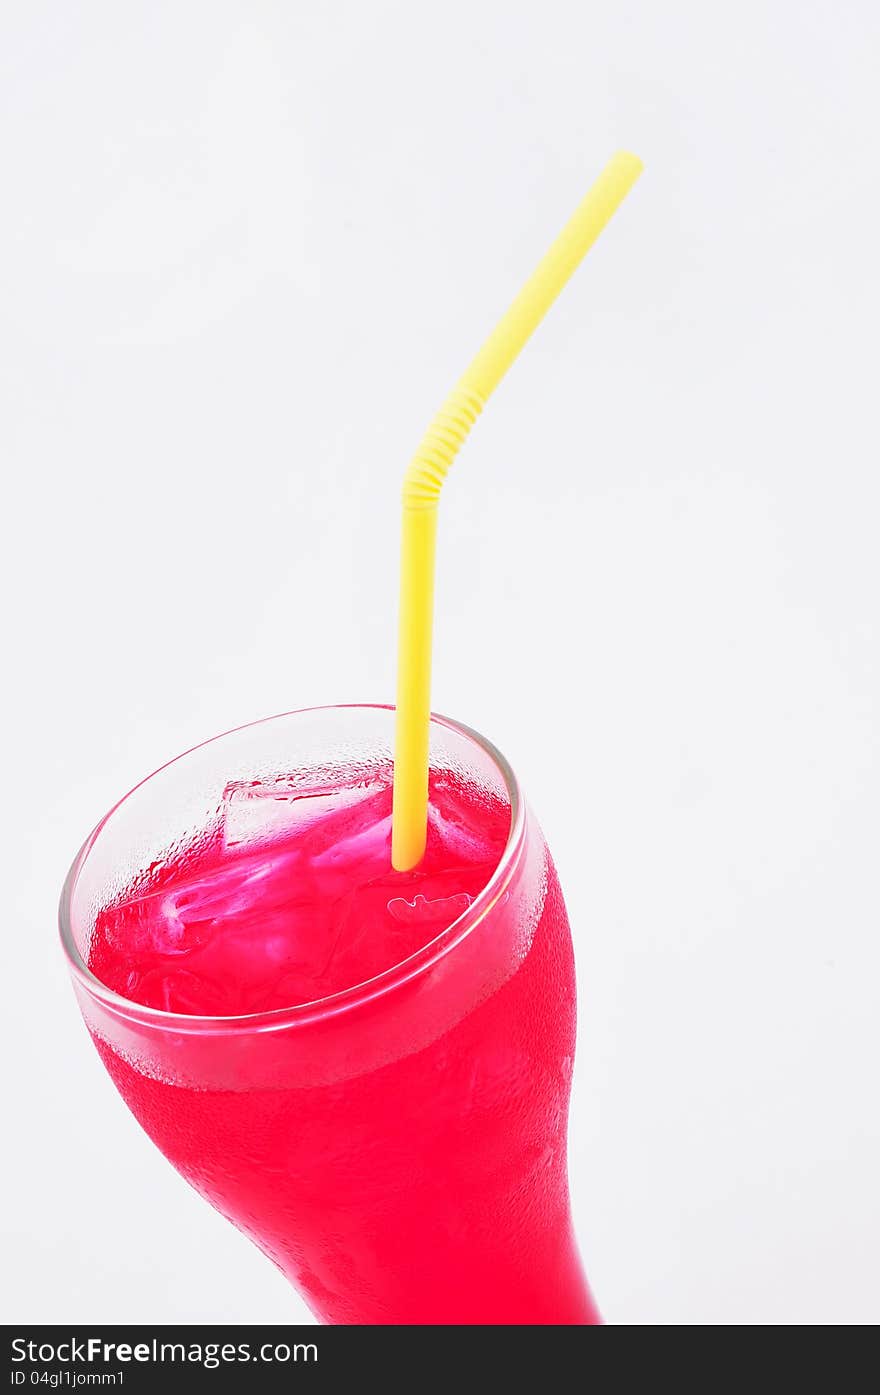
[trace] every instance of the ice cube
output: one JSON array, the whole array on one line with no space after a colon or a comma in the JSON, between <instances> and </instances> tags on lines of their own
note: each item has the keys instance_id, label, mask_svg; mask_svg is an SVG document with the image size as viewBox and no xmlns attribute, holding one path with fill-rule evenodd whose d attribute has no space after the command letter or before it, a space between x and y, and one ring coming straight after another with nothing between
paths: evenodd
<instances>
[{"instance_id":1,"label":"ice cube","mask_svg":"<svg viewBox=\"0 0 880 1395\"><path fill-rule=\"evenodd\" d=\"M391 827L391 814L378 817L374 822L344 837L339 836L323 851L312 858L312 865L322 871L338 865L348 868L354 863L375 858L378 866L384 863L383 853L390 847Z\"/></svg>"},{"instance_id":2,"label":"ice cube","mask_svg":"<svg viewBox=\"0 0 880 1395\"><path fill-rule=\"evenodd\" d=\"M152 952L167 955L183 955L199 947L209 932L210 922L181 918L177 899L181 888L174 887L116 903L100 912L96 928L110 946L129 955Z\"/></svg>"},{"instance_id":3,"label":"ice cube","mask_svg":"<svg viewBox=\"0 0 880 1395\"><path fill-rule=\"evenodd\" d=\"M337 783L309 782L298 776L289 776L270 781L231 782L224 790L222 811L224 846L228 848L265 841L283 835L304 833L327 815L361 803L380 787L380 781L362 781L350 786L341 786Z\"/></svg>"},{"instance_id":4,"label":"ice cube","mask_svg":"<svg viewBox=\"0 0 880 1395\"><path fill-rule=\"evenodd\" d=\"M457 799L454 793L443 788L444 808L442 812L433 801L428 806L428 848L442 848L445 861L453 857L458 861L468 863L481 863L487 860L487 828L480 824L476 825L474 808Z\"/></svg>"},{"instance_id":5,"label":"ice cube","mask_svg":"<svg viewBox=\"0 0 880 1395\"><path fill-rule=\"evenodd\" d=\"M236 923L258 911L269 910L289 898L296 860L296 853L279 854L266 852L225 863L215 870L142 896L119 902L102 911L97 928L109 944L130 954L153 953L165 956L178 956L193 953L206 943L218 925L225 921Z\"/></svg>"}]
</instances>

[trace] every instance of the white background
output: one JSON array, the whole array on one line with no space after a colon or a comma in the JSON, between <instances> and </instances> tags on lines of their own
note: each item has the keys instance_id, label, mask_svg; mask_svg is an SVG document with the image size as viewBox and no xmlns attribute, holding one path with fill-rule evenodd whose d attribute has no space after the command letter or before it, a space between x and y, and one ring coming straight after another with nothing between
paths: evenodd
<instances>
[{"instance_id":1,"label":"white background","mask_svg":"<svg viewBox=\"0 0 880 1395\"><path fill-rule=\"evenodd\" d=\"M55 937L55 900L69 860L93 821L141 775L201 738L263 714L327 700L388 700L393 693L398 483L426 420L614 148L636 149L647 172L479 422L443 498L434 706L487 732L515 763L561 867L575 934L582 1004L570 1158L577 1224L590 1275L608 1321L618 1324L875 1323L878 1319L878 698L878 164L880 13L874 1L464 1L5 3L0 17L3 545L6 652L2 821L5 1121L2 1315L8 1321L286 1321L306 1313L268 1261L188 1190L126 1114L80 1025Z\"/></svg>"}]
</instances>

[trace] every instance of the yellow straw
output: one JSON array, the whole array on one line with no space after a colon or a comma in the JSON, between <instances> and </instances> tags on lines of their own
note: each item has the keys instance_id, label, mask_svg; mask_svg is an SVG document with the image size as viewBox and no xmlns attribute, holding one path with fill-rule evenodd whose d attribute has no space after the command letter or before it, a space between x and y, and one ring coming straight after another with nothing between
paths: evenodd
<instances>
[{"instance_id":1,"label":"yellow straw","mask_svg":"<svg viewBox=\"0 0 880 1395\"><path fill-rule=\"evenodd\" d=\"M431 663L436 530L439 495L447 472L487 400L644 168L636 156L621 151L612 158L429 425L404 477L400 590L398 670L391 862L396 870L409 870L419 862L425 851L427 820Z\"/></svg>"}]
</instances>

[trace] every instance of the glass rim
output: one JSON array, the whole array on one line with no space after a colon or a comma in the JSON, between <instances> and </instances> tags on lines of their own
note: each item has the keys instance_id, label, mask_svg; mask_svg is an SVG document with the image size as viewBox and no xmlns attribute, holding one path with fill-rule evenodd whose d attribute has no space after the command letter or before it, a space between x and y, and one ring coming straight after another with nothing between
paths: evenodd
<instances>
[{"instance_id":1,"label":"glass rim","mask_svg":"<svg viewBox=\"0 0 880 1395\"><path fill-rule=\"evenodd\" d=\"M332 995L278 1009L238 1015L193 1015L153 1008L131 1001L107 986L89 968L78 949L71 922L71 901L81 872L90 853L116 811L159 774L196 752L245 730L305 714L356 711L394 711L393 704L351 703L319 705L278 713L227 730L186 749L140 780L106 812L89 834L73 860L62 888L58 913L61 942L74 980L88 995L118 1016L143 1026L194 1035L237 1035L278 1030L323 1020L370 1002L420 977L453 950L479 926L507 890L522 851L525 828L525 807L515 772L497 747L473 728L434 712L430 716L431 725L445 727L473 743L489 757L501 776L510 801L511 820L507 840L492 875L467 909L453 922L419 950L379 974Z\"/></svg>"}]
</instances>

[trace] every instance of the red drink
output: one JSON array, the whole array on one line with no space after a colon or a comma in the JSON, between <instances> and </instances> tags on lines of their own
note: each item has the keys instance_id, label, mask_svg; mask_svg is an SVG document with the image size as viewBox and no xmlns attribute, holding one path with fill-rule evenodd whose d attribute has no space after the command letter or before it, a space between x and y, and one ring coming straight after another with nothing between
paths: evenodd
<instances>
[{"instance_id":1,"label":"red drink","mask_svg":"<svg viewBox=\"0 0 880 1395\"><path fill-rule=\"evenodd\" d=\"M214 824L129 880L95 915L88 946L88 967L113 992L80 997L102 1059L136 1117L180 1173L271 1256L326 1323L589 1323L599 1321L581 1271L570 1222L566 1169L566 1127L575 1027L575 991L569 926L554 869L539 832L523 809L512 810L498 781L476 780L455 761L432 774L430 831L425 859L413 873L390 869L390 769L377 763L315 783L315 774L227 784Z\"/></svg>"},{"instance_id":2,"label":"red drink","mask_svg":"<svg viewBox=\"0 0 880 1395\"><path fill-rule=\"evenodd\" d=\"M451 775L433 776L427 851L417 870L402 874L391 869L391 773L375 772L368 782L316 784L292 780L232 783L224 793L222 818L207 841L204 836L146 872L98 915L88 963L94 975L121 995L149 1007L186 1014L234 1016L286 1008L323 999L371 979L414 954L467 910L492 876L507 839L511 813L497 802L479 801Z\"/></svg>"}]
</instances>

